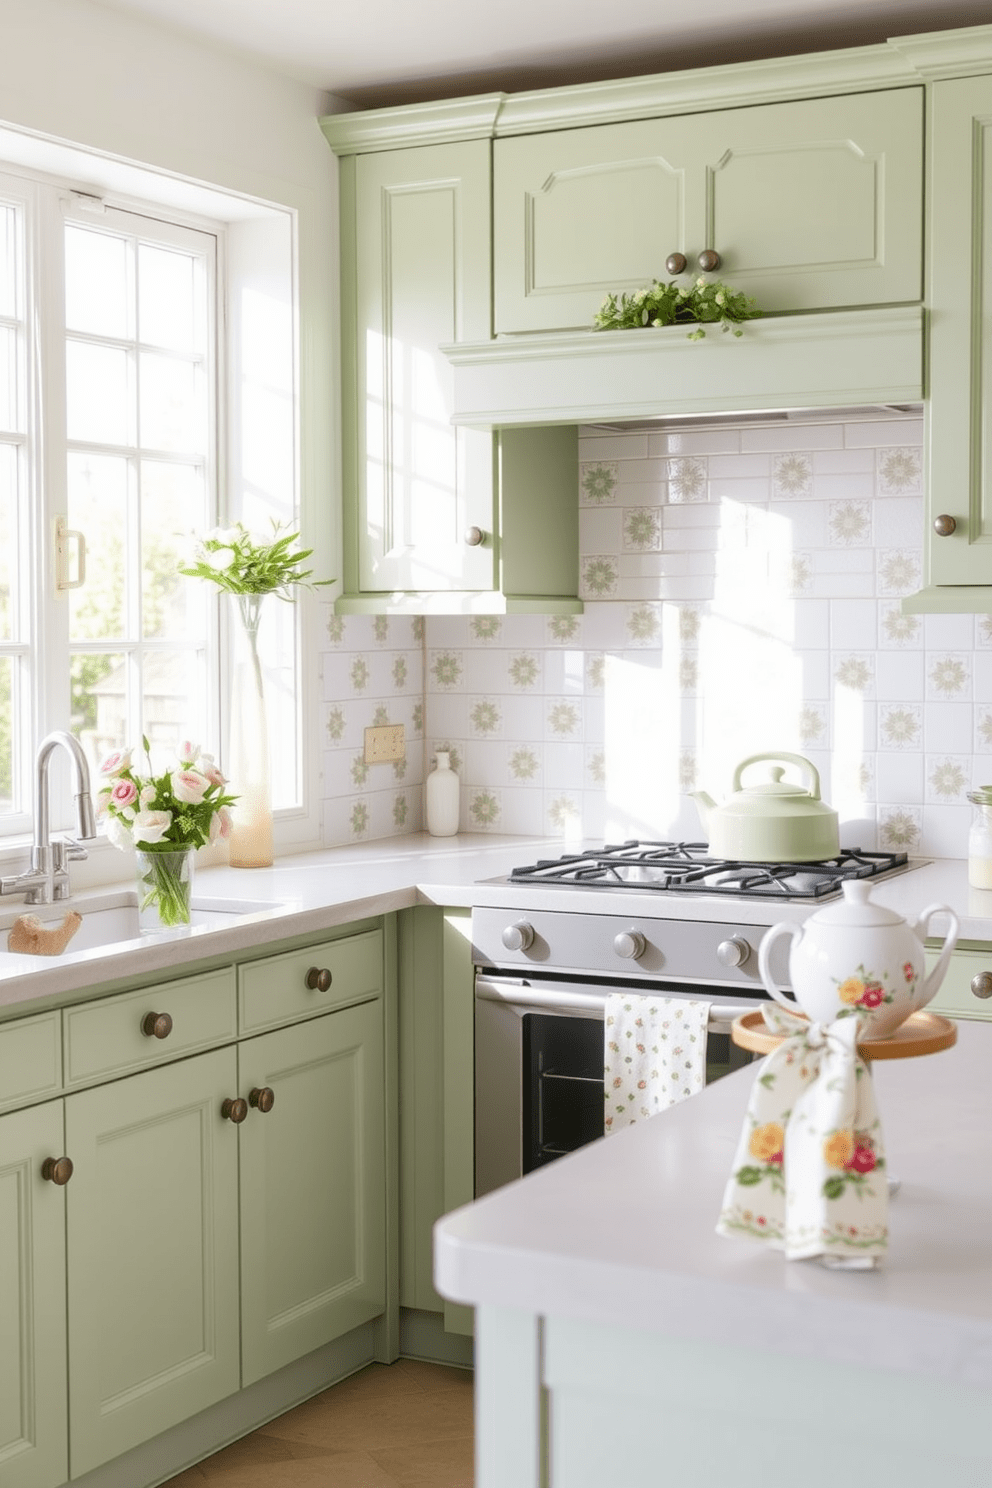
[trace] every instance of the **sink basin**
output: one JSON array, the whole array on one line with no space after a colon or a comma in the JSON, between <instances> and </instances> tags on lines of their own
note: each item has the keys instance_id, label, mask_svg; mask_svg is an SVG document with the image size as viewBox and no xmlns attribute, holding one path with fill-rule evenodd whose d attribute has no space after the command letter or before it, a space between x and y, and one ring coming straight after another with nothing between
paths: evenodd
<instances>
[{"instance_id":1,"label":"sink basin","mask_svg":"<svg viewBox=\"0 0 992 1488\"><path fill-rule=\"evenodd\" d=\"M58 958L14 953L7 949L8 931L21 914L35 914L45 929L60 925L68 911L75 910L82 915L82 922L62 954L68 956L87 950L103 949L131 941L158 938L140 935L137 892L120 889L114 892L88 895L55 904L32 906L19 903L0 914L0 954L25 962L49 965ZM277 906L268 901L209 898L193 894L191 924L192 930L225 928L239 917L270 911ZM165 931L162 938L172 938L175 932Z\"/></svg>"}]
</instances>

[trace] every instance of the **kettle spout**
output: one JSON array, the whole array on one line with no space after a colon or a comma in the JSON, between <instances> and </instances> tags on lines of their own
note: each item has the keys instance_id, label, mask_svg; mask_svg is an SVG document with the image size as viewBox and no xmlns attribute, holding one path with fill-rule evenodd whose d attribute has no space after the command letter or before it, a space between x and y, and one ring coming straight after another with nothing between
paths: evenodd
<instances>
[{"instance_id":1,"label":"kettle spout","mask_svg":"<svg viewBox=\"0 0 992 1488\"><path fill-rule=\"evenodd\" d=\"M708 834L708 821L711 810L715 808L716 803L708 793L704 791L689 792L691 797L696 803L698 812L703 829Z\"/></svg>"}]
</instances>

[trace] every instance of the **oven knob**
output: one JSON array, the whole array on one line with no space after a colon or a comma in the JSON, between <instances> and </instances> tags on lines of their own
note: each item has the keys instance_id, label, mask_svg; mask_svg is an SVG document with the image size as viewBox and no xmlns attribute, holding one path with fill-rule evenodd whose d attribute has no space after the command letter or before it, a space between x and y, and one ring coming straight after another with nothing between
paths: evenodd
<instances>
[{"instance_id":1,"label":"oven knob","mask_svg":"<svg viewBox=\"0 0 992 1488\"><path fill-rule=\"evenodd\" d=\"M615 938L613 943L616 954L622 958L637 960L641 958L646 948L646 943L644 935L637 931L626 931L618 934Z\"/></svg>"},{"instance_id":2,"label":"oven knob","mask_svg":"<svg viewBox=\"0 0 992 1488\"><path fill-rule=\"evenodd\" d=\"M519 921L504 928L501 935L502 943L507 950L514 951L525 951L531 947L535 938L535 932L532 926L525 921Z\"/></svg>"},{"instance_id":3,"label":"oven knob","mask_svg":"<svg viewBox=\"0 0 992 1488\"><path fill-rule=\"evenodd\" d=\"M719 943L716 952L717 957L721 964L729 968L742 966L751 954L751 947L747 941L738 937L733 937Z\"/></svg>"}]
</instances>

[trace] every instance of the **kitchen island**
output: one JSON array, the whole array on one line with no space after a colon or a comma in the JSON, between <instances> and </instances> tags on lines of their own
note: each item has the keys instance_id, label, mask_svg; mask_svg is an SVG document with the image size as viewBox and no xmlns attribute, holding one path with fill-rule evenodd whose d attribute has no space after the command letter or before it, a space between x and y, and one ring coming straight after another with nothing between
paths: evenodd
<instances>
[{"instance_id":1,"label":"kitchen island","mask_svg":"<svg viewBox=\"0 0 992 1488\"><path fill-rule=\"evenodd\" d=\"M988 1409L992 1379L992 1028L962 1022L956 1046L936 1056L879 1063L873 1066L890 1170L903 1182L890 1207L890 1248L880 1271L834 1272L813 1261L791 1262L760 1242L719 1238L715 1226L754 1074L742 1069L666 1113L619 1131L445 1218L435 1228L435 1280L441 1294L476 1307L477 1488L585 1488L612 1482L831 1488L844 1478L916 1488L939 1482L969 1488L992 1481Z\"/></svg>"}]
</instances>

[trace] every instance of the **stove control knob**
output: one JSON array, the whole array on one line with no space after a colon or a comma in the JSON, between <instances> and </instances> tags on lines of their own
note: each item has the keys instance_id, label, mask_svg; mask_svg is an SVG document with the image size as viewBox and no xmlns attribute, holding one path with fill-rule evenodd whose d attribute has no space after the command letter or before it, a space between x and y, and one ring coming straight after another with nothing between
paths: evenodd
<instances>
[{"instance_id":1,"label":"stove control knob","mask_svg":"<svg viewBox=\"0 0 992 1488\"><path fill-rule=\"evenodd\" d=\"M751 953L751 947L745 939L738 937L732 937L719 943L716 952L717 958L723 966L730 968L742 966L748 959Z\"/></svg>"},{"instance_id":2,"label":"stove control knob","mask_svg":"<svg viewBox=\"0 0 992 1488\"><path fill-rule=\"evenodd\" d=\"M527 921L518 921L503 928L501 936L502 943L507 950L514 951L525 951L529 949L535 940L535 930Z\"/></svg>"},{"instance_id":3,"label":"stove control knob","mask_svg":"<svg viewBox=\"0 0 992 1488\"><path fill-rule=\"evenodd\" d=\"M646 948L646 941L644 936L641 932L632 930L619 933L615 938L613 943L616 954L624 959L639 960L643 955Z\"/></svg>"}]
</instances>

